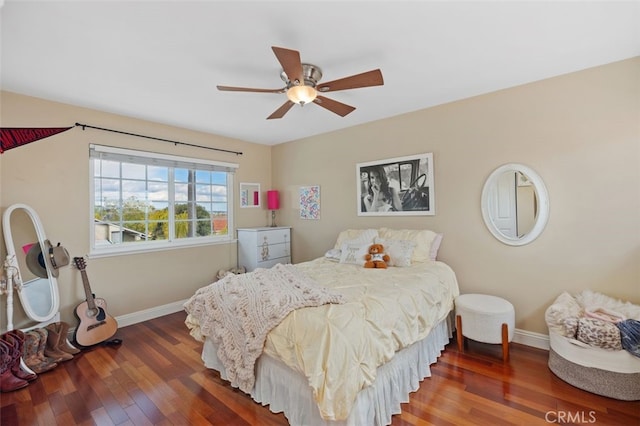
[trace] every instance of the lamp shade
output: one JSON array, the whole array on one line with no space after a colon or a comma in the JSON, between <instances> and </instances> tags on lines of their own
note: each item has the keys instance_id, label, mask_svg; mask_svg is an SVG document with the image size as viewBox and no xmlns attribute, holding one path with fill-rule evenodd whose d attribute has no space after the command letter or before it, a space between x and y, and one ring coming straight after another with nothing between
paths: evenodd
<instances>
[{"instance_id":1,"label":"lamp shade","mask_svg":"<svg viewBox=\"0 0 640 426\"><path fill-rule=\"evenodd\" d=\"M278 210L279 208L279 192L276 190L271 190L267 191L267 206L269 210Z\"/></svg>"},{"instance_id":2,"label":"lamp shade","mask_svg":"<svg viewBox=\"0 0 640 426\"><path fill-rule=\"evenodd\" d=\"M299 104L303 105L307 103L312 102L317 96L317 92L315 88L310 86L304 85L297 86L293 86L287 90L287 96L290 101Z\"/></svg>"}]
</instances>

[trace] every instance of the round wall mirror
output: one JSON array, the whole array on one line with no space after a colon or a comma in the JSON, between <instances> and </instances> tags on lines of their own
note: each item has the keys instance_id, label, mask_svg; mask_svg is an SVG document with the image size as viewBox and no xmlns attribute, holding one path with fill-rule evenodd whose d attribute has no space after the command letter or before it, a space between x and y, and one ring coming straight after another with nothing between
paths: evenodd
<instances>
[{"instance_id":1,"label":"round wall mirror","mask_svg":"<svg viewBox=\"0 0 640 426\"><path fill-rule=\"evenodd\" d=\"M522 164L511 163L500 166L488 177L483 188L481 202L482 215L485 223L490 232L501 242L508 245L517 246L528 244L537 238L545 228L549 214L549 202L547 190L540 176L530 168Z\"/></svg>"}]
</instances>

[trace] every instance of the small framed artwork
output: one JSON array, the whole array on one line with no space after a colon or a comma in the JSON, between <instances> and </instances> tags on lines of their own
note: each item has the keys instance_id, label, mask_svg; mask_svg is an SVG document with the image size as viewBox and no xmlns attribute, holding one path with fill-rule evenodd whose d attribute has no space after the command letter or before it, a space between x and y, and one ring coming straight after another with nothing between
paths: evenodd
<instances>
[{"instance_id":1,"label":"small framed artwork","mask_svg":"<svg viewBox=\"0 0 640 426\"><path fill-rule=\"evenodd\" d=\"M240 183L240 207L243 208L260 207L260 183Z\"/></svg>"},{"instance_id":2,"label":"small framed artwork","mask_svg":"<svg viewBox=\"0 0 640 426\"><path fill-rule=\"evenodd\" d=\"M320 186L316 185L314 186L304 186L299 188L299 197L300 219L320 220Z\"/></svg>"},{"instance_id":3,"label":"small framed artwork","mask_svg":"<svg viewBox=\"0 0 640 426\"><path fill-rule=\"evenodd\" d=\"M433 156L432 152L414 155L356 164L357 194L357 210L359 216L394 216L435 215Z\"/></svg>"}]
</instances>

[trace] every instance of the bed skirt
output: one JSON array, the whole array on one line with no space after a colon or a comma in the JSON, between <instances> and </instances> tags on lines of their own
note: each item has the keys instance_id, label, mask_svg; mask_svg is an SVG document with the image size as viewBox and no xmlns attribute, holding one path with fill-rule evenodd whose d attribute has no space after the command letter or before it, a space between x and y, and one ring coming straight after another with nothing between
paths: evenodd
<instances>
[{"instance_id":1,"label":"bed skirt","mask_svg":"<svg viewBox=\"0 0 640 426\"><path fill-rule=\"evenodd\" d=\"M322 419L306 378L301 374L294 371L280 361L263 354L256 363L256 382L250 396L257 402L269 407L270 411L277 413L283 412L291 425L320 426L349 426L374 425L378 426L391 424L391 416L401 412L401 403L409 402L409 394L416 391L424 378L431 376L430 365L435 363L445 346L449 343L453 330L453 318L450 314L436 326L426 338L396 353L392 360L378 368L375 382L370 386L360 391L348 419L341 421L330 421ZM203 349L202 358L206 367L219 371L222 378L226 380L226 373L216 354L216 347L211 340L206 339Z\"/></svg>"}]
</instances>

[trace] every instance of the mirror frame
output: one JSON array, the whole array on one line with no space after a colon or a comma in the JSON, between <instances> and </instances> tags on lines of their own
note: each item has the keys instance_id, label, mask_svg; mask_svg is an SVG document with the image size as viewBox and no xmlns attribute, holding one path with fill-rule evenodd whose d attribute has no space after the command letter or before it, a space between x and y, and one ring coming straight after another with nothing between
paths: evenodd
<instances>
[{"instance_id":1,"label":"mirror frame","mask_svg":"<svg viewBox=\"0 0 640 426\"><path fill-rule=\"evenodd\" d=\"M529 167L518 163L509 163L501 166L496 169L490 174L485 183L482 191L481 206L482 216L485 224L493 236L501 242L508 245L515 246L520 246L528 244L538 238L546 226L549 216L549 198L547 190L541 177L533 170ZM489 189L498 182L498 178L505 172L520 172L526 176L532 184L536 194L538 205L538 210L536 219L533 228L526 234L523 237L517 238L508 237L501 233L494 223L489 212Z\"/></svg>"},{"instance_id":2,"label":"mirror frame","mask_svg":"<svg viewBox=\"0 0 640 426\"><path fill-rule=\"evenodd\" d=\"M25 313L30 319L39 323L51 322L51 320L57 321L60 317L59 309L60 303L59 289L57 279L51 272L49 264L45 261L48 278L37 278L24 281L20 270L20 266L16 256L15 244L11 227L11 215L14 211L21 210L29 217L33 225L38 241L34 244L39 244L42 250L45 246L46 237L42 223L38 215L32 207L20 203L9 206L3 214L2 221L5 244L7 251L7 256L5 263L5 268L13 268L22 287L18 294ZM24 287L30 285L38 285L47 280L51 301L50 308L48 313L36 312L29 298L29 291ZM13 288L11 288L7 295L7 323L10 330L13 326Z\"/></svg>"},{"instance_id":3,"label":"mirror frame","mask_svg":"<svg viewBox=\"0 0 640 426\"><path fill-rule=\"evenodd\" d=\"M239 188L240 194L239 198L240 208L259 208L261 205L261 187L259 183L247 183L241 182ZM258 204L251 204L243 205L242 196L242 192L245 188L249 190L257 191L258 195Z\"/></svg>"}]
</instances>

